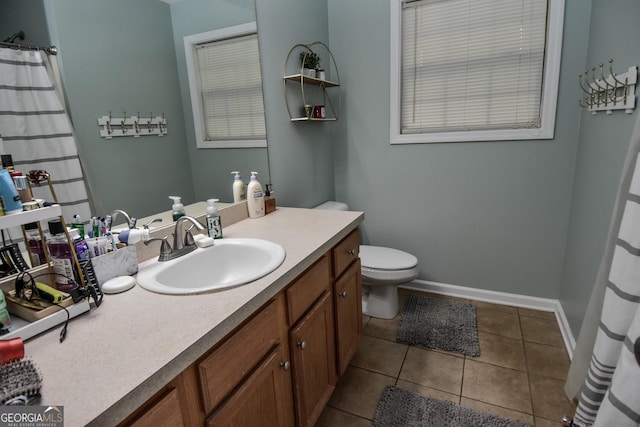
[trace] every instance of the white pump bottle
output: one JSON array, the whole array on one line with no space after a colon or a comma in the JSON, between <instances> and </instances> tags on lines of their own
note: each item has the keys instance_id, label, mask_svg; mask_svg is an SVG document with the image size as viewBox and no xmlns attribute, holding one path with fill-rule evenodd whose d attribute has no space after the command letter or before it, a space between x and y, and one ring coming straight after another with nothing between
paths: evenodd
<instances>
[{"instance_id":1,"label":"white pump bottle","mask_svg":"<svg viewBox=\"0 0 640 427\"><path fill-rule=\"evenodd\" d=\"M210 238L218 239L223 237L221 219L217 208L214 204L220 200L216 199L207 199L206 218L206 222L208 234Z\"/></svg>"},{"instance_id":2,"label":"white pump bottle","mask_svg":"<svg viewBox=\"0 0 640 427\"><path fill-rule=\"evenodd\" d=\"M245 185L241 178L239 171L234 171L230 173L234 176L234 180L232 188L233 192L233 199L234 203L246 200L246 196Z\"/></svg>"},{"instance_id":3,"label":"white pump bottle","mask_svg":"<svg viewBox=\"0 0 640 427\"><path fill-rule=\"evenodd\" d=\"M185 215L185 210L183 205L181 202L181 197L179 196L169 196L170 199L173 200L172 211L172 217L174 221L176 221L181 217Z\"/></svg>"},{"instance_id":4,"label":"white pump bottle","mask_svg":"<svg viewBox=\"0 0 640 427\"><path fill-rule=\"evenodd\" d=\"M257 218L261 217L265 215L265 206L264 193L261 185L258 181L256 176L257 172L251 171L251 178L247 188L247 201L249 217L252 218Z\"/></svg>"}]
</instances>

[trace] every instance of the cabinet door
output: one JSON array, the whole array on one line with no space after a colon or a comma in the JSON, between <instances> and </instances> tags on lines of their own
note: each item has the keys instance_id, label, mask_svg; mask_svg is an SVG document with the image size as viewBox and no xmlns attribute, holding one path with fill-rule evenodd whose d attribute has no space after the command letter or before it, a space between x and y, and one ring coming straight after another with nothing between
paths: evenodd
<instances>
[{"instance_id":1,"label":"cabinet door","mask_svg":"<svg viewBox=\"0 0 640 427\"><path fill-rule=\"evenodd\" d=\"M197 371L190 367L172 381L161 391L138 410L121 423L120 426L143 427L156 427L160 426L175 427L191 425L202 425L204 417L199 404L199 397L197 391Z\"/></svg>"},{"instance_id":2,"label":"cabinet door","mask_svg":"<svg viewBox=\"0 0 640 427\"><path fill-rule=\"evenodd\" d=\"M291 386L291 374L289 362L285 360L285 352L279 344L274 350L230 397L207 421L206 426L211 427L247 427L251 426L272 427L294 427L294 421L293 400Z\"/></svg>"},{"instance_id":3,"label":"cabinet door","mask_svg":"<svg viewBox=\"0 0 640 427\"><path fill-rule=\"evenodd\" d=\"M336 337L337 353L338 375L343 375L351 359L357 350L362 334L362 307L361 284L361 270L360 261L358 258L334 284L334 301L336 317Z\"/></svg>"},{"instance_id":4,"label":"cabinet door","mask_svg":"<svg viewBox=\"0 0 640 427\"><path fill-rule=\"evenodd\" d=\"M314 426L335 387L336 380L335 357L335 346L333 300L330 292L326 292L294 328L290 332L290 341L293 369L297 422L297 426Z\"/></svg>"},{"instance_id":5,"label":"cabinet door","mask_svg":"<svg viewBox=\"0 0 640 427\"><path fill-rule=\"evenodd\" d=\"M179 400L177 390L173 388L157 402L153 405L137 420L131 424L132 427L171 426L181 426L185 425Z\"/></svg>"}]
</instances>

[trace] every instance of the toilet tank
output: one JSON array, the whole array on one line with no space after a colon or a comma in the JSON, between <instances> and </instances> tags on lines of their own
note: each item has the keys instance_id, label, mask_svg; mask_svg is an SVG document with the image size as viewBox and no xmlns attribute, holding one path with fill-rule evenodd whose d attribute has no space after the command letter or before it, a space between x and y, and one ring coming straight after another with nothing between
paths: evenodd
<instances>
[{"instance_id":1,"label":"toilet tank","mask_svg":"<svg viewBox=\"0 0 640 427\"><path fill-rule=\"evenodd\" d=\"M343 211L348 211L350 207L346 204L341 202L333 201L327 201L315 207L314 209L334 210Z\"/></svg>"}]
</instances>

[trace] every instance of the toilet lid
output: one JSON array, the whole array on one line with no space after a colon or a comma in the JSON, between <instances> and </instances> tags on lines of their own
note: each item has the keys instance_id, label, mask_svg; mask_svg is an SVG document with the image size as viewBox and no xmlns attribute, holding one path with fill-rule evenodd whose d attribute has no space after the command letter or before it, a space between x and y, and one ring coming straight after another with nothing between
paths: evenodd
<instances>
[{"instance_id":1,"label":"toilet lid","mask_svg":"<svg viewBox=\"0 0 640 427\"><path fill-rule=\"evenodd\" d=\"M413 268L417 265L418 261L416 257L408 253L395 249L385 247L361 245L359 253L362 267L381 270L404 270Z\"/></svg>"}]
</instances>

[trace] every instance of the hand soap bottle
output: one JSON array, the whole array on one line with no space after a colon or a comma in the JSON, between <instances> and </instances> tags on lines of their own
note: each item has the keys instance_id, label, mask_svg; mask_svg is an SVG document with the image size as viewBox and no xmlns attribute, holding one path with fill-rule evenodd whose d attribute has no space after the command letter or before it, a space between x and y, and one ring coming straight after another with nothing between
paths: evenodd
<instances>
[{"instance_id":1,"label":"hand soap bottle","mask_svg":"<svg viewBox=\"0 0 640 427\"><path fill-rule=\"evenodd\" d=\"M181 202L181 197L179 196L169 196L169 198L173 200L172 211L172 215L173 221L176 221L181 217L185 215L185 212L183 204Z\"/></svg>"},{"instance_id":2,"label":"hand soap bottle","mask_svg":"<svg viewBox=\"0 0 640 427\"><path fill-rule=\"evenodd\" d=\"M206 224L209 237L216 239L223 238L221 219L219 215L218 210L215 204L220 199L207 199L206 218Z\"/></svg>"},{"instance_id":3,"label":"hand soap bottle","mask_svg":"<svg viewBox=\"0 0 640 427\"><path fill-rule=\"evenodd\" d=\"M272 184L266 184L265 195L265 214L268 214L275 211L276 209L276 203L272 188Z\"/></svg>"},{"instance_id":4,"label":"hand soap bottle","mask_svg":"<svg viewBox=\"0 0 640 427\"><path fill-rule=\"evenodd\" d=\"M265 203L263 190L261 184L257 180L257 172L251 172L251 178L247 188L247 201L249 217L252 218L257 218L261 217L265 215Z\"/></svg>"},{"instance_id":5,"label":"hand soap bottle","mask_svg":"<svg viewBox=\"0 0 640 427\"><path fill-rule=\"evenodd\" d=\"M234 180L232 188L233 192L233 199L234 203L246 200L246 194L245 185L241 178L239 171L234 171L230 173L234 176Z\"/></svg>"}]
</instances>

